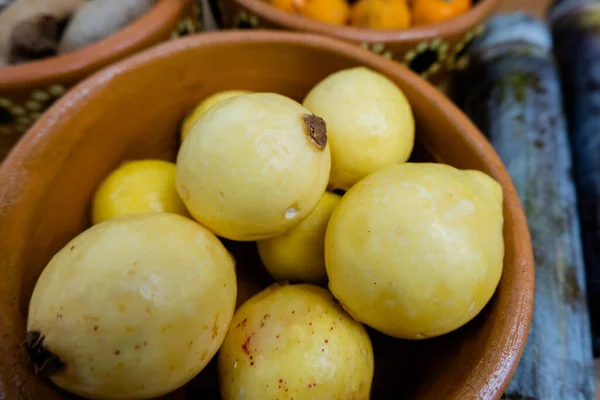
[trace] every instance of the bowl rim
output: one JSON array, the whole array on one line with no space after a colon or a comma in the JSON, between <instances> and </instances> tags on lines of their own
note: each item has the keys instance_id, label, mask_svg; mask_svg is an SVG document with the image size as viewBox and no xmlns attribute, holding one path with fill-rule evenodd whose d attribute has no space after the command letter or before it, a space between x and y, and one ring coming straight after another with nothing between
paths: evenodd
<instances>
[{"instance_id":1,"label":"bowl rim","mask_svg":"<svg viewBox=\"0 0 600 400\"><path fill-rule=\"evenodd\" d=\"M402 65L344 41L310 33L258 30L250 31L221 31L192 36L160 44L124 59L95 73L82 81L55 102L18 142L0 167L0 225L5 232L12 232L11 243L24 243L28 232L15 216L27 214L27 209L38 202L39 193L51 189L53 178L62 167L62 163L69 158L72 150L64 148L58 152L47 144L60 143L64 146L84 140L85 132L73 132L61 129L67 122L71 115L93 100L97 93L96 88L101 87L113 77L157 59L192 48L203 47L207 48L240 43L279 44L326 50L392 75L429 99L432 106L437 107L463 137L467 145L473 149L494 174L494 178L501 184L505 198L504 212L510 214L513 222L511 232L515 245L513 255L515 272L511 278L511 289L507 292L513 309L506 314L507 334L497 339L500 343L497 352L490 353L490 362L480 363L469 380L457 385L461 393L466 393L478 398L497 399L503 394L516 368L525 347L533 312L534 290L534 270L533 253L527 221L514 185L504 165L490 143L461 110L433 86ZM0 269L19 262L19 257L14 254L8 257L11 246L0 240L0 253L8 256L0 258ZM51 165L38 165L36 159L50 159L51 154L57 161ZM473 381L478 375L482 387L473 387ZM36 223L26 218L25 225ZM37 189L30 190L35 180Z\"/></svg>"},{"instance_id":2,"label":"bowl rim","mask_svg":"<svg viewBox=\"0 0 600 400\"><path fill-rule=\"evenodd\" d=\"M274 7L263 0L231 0L232 2L242 6L259 17L268 21L273 24L292 30L318 33L356 42L379 43L410 42L434 39L441 36L451 36L460 34L486 19L496 8L500 4L500 0L481 0L472 7L468 12L451 19L425 26L413 27L402 30L377 30L336 25L310 19L304 16L292 14Z\"/></svg>"},{"instance_id":3,"label":"bowl rim","mask_svg":"<svg viewBox=\"0 0 600 400\"><path fill-rule=\"evenodd\" d=\"M10 66L0 67L0 89L10 90L71 75L80 75L94 71L128 54L144 45L150 39L164 34L164 31L177 21L183 11L193 0L158 0L148 11L118 31L102 39L80 49L48 58Z\"/></svg>"}]
</instances>

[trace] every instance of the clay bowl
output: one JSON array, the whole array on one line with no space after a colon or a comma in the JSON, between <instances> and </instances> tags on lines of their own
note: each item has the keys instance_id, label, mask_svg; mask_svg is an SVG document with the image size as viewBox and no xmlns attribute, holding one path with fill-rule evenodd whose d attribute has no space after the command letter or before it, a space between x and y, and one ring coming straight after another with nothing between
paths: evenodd
<instances>
[{"instance_id":1,"label":"clay bowl","mask_svg":"<svg viewBox=\"0 0 600 400\"><path fill-rule=\"evenodd\" d=\"M0 163L19 138L52 102L75 84L92 73L113 62L164 40L200 30L198 14L200 9L194 0L159 0L155 6L145 14L120 31L81 50L35 62L0 68Z\"/></svg>"},{"instance_id":2,"label":"clay bowl","mask_svg":"<svg viewBox=\"0 0 600 400\"><path fill-rule=\"evenodd\" d=\"M67 396L46 381L36 377L20 345L25 337L28 302L37 278L51 257L70 240L89 226L90 200L96 187L107 174L125 160L147 158L174 160L178 147L178 128L181 120L199 100L217 91L231 89L278 92L300 101L312 86L334 71L362 64L386 75L400 86L412 104L418 128L418 144L412 160L432 160L488 173L501 183L504 191L505 240L506 252L502 280L492 300L480 315L460 330L441 338L415 342L396 340L371 331L377 357L373 399L449 399L499 398L510 379L522 353L531 319L533 298L533 269L532 252L526 220L514 187L500 159L486 140L462 113L436 89L401 65L345 42L310 34L267 31L239 32L231 31L198 35L159 45L94 74L57 101L33 126L15 147L0 169L0 315L0 399L59 399ZM215 392L214 363L185 388L175 394L181 398L219 398L207 395ZM242 268L259 268L254 244L226 242Z\"/></svg>"},{"instance_id":3,"label":"clay bowl","mask_svg":"<svg viewBox=\"0 0 600 400\"><path fill-rule=\"evenodd\" d=\"M418 74L436 84L444 84L454 70L464 68L468 61L466 54L471 41L483 32L483 25L501 0L474 0L474 7L468 12L456 18L444 22L422 27L416 27L404 30L388 31L362 29L346 26L338 26L317 21L283 11L268 4L266 0L208 0L218 23L223 28L272 28L317 33L345 40L359 45L385 57L393 59L406 65Z\"/></svg>"}]
</instances>

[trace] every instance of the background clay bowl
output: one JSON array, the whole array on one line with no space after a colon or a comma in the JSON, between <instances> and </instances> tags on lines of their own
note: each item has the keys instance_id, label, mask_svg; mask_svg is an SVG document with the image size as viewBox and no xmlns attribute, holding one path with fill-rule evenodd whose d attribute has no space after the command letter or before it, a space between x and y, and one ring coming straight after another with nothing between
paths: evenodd
<instances>
[{"instance_id":1,"label":"background clay bowl","mask_svg":"<svg viewBox=\"0 0 600 400\"><path fill-rule=\"evenodd\" d=\"M271 28L301 31L323 34L352 42L383 56L401 62L423 77L437 84L444 84L454 70L464 68L468 62L466 52L471 41L483 32L484 23L502 0L474 0L474 6L470 11L456 18L440 23L427 26L394 31L387 31L362 29L346 26L340 26L324 23L288 13L267 4L266 0L209 0L217 24L221 27L238 29Z\"/></svg>"},{"instance_id":2,"label":"background clay bowl","mask_svg":"<svg viewBox=\"0 0 600 400\"><path fill-rule=\"evenodd\" d=\"M479 398L492 399L500 397L520 358L529 328L533 304L533 269L532 252L526 220L510 178L496 153L468 119L437 90L400 65L363 49L329 38L308 34L267 31L240 32L231 31L204 34L162 44L103 70L78 85L51 107L34 125L16 146L0 169L0 322L0 398L53 400L67 396L47 382L36 378L20 345L25 337L28 301L38 276L51 257L71 239L89 226L90 201L97 186L107 174L125 160L144 158L174 159L178 148L178 128L181 120L199 100L216 91L234 89L279 92L300 101L312 86L334 71L358 65L365 65L386 75L401 87L412 104L418 129L418 144L412 160L435 160L456 166L484 171L499 181L504 189L505 240L506 250L502 281L493 299L478 317L458 331L437 339L415 342L396 340L371 331L376 353L376 378L373 398L433 399L460 400ZM212 399L216 390L213 363L175 397ZM242 268L258 266L254 243L227 243Z\"/></svg>"},{"instance_id":3,"label":"background clay bowl","mask_svg":"<svg viewBox=\"0 0 600 400\"><path fill-rule=\"evenodd\" d=\"M78 51L38 61L8 67L0 68L0 163L18 139L52 102L72 86L90 74L115 61L167 39L176 37L201 30L199 15L201 8L194 0L159 0L153 8L123 29L103 40L97 42Z\"/></svg>"}]
</instances>

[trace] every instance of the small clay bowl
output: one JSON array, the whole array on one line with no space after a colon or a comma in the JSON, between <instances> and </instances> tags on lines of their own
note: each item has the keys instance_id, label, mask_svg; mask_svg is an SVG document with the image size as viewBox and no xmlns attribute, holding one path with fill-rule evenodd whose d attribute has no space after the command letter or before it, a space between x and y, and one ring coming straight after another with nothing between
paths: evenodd
<instances>
[{"instance_id":1,"label":"small clay bowl","mask_svg":"<svg viewBox=\"0 0 600 400\"><path fill-rule=\"evenodd\" d=\"M399 64L342 41L311 34L269 31L236 32L231 31L197 35L159 45L102 70L79 84L55 103L32 127L15 147L0 169L0 323L0 398L54 400L68 396L46 380L36 377L24 351L19 346L25 339L28 302L38 276L54 254L70 240L89 226L90 201L96 188L106 175L125 160L148 158L174 160L179 144L178 127L185 116L203 97L218 91L232 89L278 92L300 101L315 84L335 71L360 65L379 71L399 85L412 105L418 130L414 161L434 160L460 168L481 170L501 182L504 195L504 237L506 250L502 280L493 298L480 315L461 329L443 337L415 342L396 340L371 331L376 353L376 376L373 399L498 399L507 385L523 351L532 315L534 278L531 244L525 217L514 187L501 161L489 143L461 111L432 86ZM207 395L215 388L214 370L209 368L176 394L180 398L219 398ZM239 262L256 262L255 245L241 243L234 252Z\"/></svg>"},{"instance_id":2,"label":"small clay bowl","mask_svg":"<svg viewBox=\"0 0 600 400\"><path fill-rule=\"evenodd\" d=\"M94 43L80 50L58 56L8 67L0 68L0 163L19 138L50 104L83 78L115 61L170 38L174 38L200 30L198 14L201 10L195 0L159 0L155 6L142 16L121 30L103 40Z\"/></svg>"},{"instance_id":3,"label":"small clay bowl","mask_svg":"<svg viewBox=\"0 0 600 400\"><path fill-rule=\"evenodd\" d=\"M450 20L426 26L409 28L404 30L374 30L328 24L283 11L267 3L267 0L208 0L216 20L221 27L233 29L273 28L317 33L342 39L359 45L383 56L401 62L423 77L436 84L444 85L455 69L463 69L468 64L467 51L472 40L483 32L485 22L499 4L501 0L474 0L474 7L466 13Z\"/></svg>"}]
</instances>

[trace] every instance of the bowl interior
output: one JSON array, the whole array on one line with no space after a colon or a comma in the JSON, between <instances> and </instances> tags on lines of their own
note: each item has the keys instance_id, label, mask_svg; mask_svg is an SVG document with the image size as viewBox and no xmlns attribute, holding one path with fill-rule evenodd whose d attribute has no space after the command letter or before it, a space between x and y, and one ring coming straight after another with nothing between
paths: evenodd
<instances>
[{"instance_id":1,"label":"bowl interior","mask_svg":"<svg viewBox=\"0 0 600 400\"><path fill-rule=\"evenodd\" d=\"M498 398L521 356L531 316L533 279L530 242L524 217L513 187L499 159L485 140L462 114L433 88L404 68L364 50L330 39L304 34L256 31L209 34L185 39L159 46L102 71L80 84L56 103L28 133L7 159L0 172L0 229L2 233L0 267L4 276L0 283L0 392L8 398L66 398L66 394L34 376L19 345L24 339L28 301L38 276L51 257L74 236L89 226L90 199L99 182L124 160L143 158L174 159L178 146L178 128L181 120L200 99L219 90L236 89L277 92L301 101L312 86L334 71L363 64L385 74L403 89L414 109L419 141L412 159L422 161L435 160L462 168L478 169L491 175L503 184L506 252L502 281L492 301L477 318L460 330L438 339L416 342L399 341L371 331L377 358L373 398L424 399ZM216 398L215 383L213 364L189 385L172 396ZM253 243L228 243L240 265L256 268L258 261Z\"/></svg>"}]
</instances>

